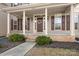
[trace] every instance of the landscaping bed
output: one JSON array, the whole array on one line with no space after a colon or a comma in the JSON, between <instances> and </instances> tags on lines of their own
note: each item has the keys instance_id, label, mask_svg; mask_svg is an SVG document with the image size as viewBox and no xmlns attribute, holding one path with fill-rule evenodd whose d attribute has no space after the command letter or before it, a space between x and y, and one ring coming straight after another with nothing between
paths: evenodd
<instances>
[{"instance_id":1,"label":"landscaping bed","mask_svg":"<svg viewBox=\"0 0 79 59\"><path fill-rule=\"evenodd\" d=\"M32 48L29 52L24 55L27 56L79 56L79 43L71 42L52 42L51 44L47 45L39 46L37 45Z\"/></svg>"},{"instance_id":2,"label":"landscaping bed","mask_svg":"<svg viewBox=\"0 0 79 59\"><path fill-rule=\"evenodd\" d=\"M9 38L4 37L0 37L0 53L4 52L5 51L14 47L24 42L25 41L17 42L13 42L8 39Z\"/></svg>"}]
</instances>

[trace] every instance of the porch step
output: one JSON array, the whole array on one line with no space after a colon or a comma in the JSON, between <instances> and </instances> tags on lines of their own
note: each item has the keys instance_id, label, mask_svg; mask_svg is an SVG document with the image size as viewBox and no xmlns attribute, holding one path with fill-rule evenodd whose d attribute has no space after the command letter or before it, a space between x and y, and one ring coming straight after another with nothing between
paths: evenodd
<instances>
[{"instance_id":1,"label":"porch step","mask_svg":"<svg viewBox=\"0 0 79 59\"><path fill-rule=\"evenodd\" d=\"M37 36L33 35L26 36L26 39L27 37L26 41L35 41L35 40Z\"/></svg>"},{"instance_id":2,"label":"porch step","mask_svg":"<svg viewBox=\"0 0 79 59\"><path fill-rule=\"evenodd\" d=\"M26 43L28 41L36 42L35 41L34 39L26 39Z\"/></svg>"}]
</instances>

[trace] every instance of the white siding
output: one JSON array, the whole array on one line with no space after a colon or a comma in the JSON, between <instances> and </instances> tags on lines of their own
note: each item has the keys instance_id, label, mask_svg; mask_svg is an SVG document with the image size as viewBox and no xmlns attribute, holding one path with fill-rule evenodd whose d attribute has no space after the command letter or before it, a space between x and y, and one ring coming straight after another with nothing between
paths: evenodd
<instances>
[{"instance_id":1,"label":"white siding","mask_svg":"<svg viewBox=\"0 0 79 59\"><path fill-rule=\"evenodd\" d=\"M0 36L5 36L7 33L7 14L1 11L0 12Z\"/></svg>"}]
</instances>

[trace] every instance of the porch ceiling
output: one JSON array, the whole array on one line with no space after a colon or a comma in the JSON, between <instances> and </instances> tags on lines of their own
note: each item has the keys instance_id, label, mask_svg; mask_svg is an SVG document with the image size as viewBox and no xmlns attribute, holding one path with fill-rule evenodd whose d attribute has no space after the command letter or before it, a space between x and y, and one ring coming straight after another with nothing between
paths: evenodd
<instances>
[{"instance_id":1,"label":"porch ceiling","mask_svg":"<svg viewBox=\"0 0 79 59\"><path fill-rule=\"evenodd\" d=\"M70 7L68 6L64 5L66 6L54 7L52 8L48 8L48 14L52 14L53 12L53 14L58 13L62 13L67 9L65 8Z\"/></svg>"},{"instance_id":2,"label":"porch ceiling","mask_svg":"<svg viewBox=\"0 0 79 59\"><path fill-rule=\"evenodd\" d=\"M63 13L66 9L66 8L70 6L68 5L64 5L66 6L61 6L48 8L48 14L52 14L59 13ZM26 16L29 15L40 14L44 14L45 13L45 9L43 8L39 9L30 10L26 11ZM22 16L22 14L23 16L22 11L18 12L16 12L10 13L16 16Z\"/></svg>"}]
</instances>

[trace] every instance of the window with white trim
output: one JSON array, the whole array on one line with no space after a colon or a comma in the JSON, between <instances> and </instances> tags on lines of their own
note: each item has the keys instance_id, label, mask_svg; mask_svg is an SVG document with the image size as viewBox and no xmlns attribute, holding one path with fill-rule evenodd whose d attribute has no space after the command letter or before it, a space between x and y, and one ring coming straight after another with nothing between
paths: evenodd
<instances>
[{"instance_id":1,"label":"window with white trim","mask_svg":"<svg viewBox=\"0 0 79 59\"><path fill-rule=\"evenodd\" d=\"M13 23L13 30L18 30L18 24L17 20L14 20Z\"/></svg>"},{"instance_id":2,"label":"window with white trim","mask_svg":"<svg viewBox=\"0 0 79 59\"><path fill-rule=\"evenodd\" d=\"M78 28L78 25L79 15L77 14L76 13L74 21L75 25L75 30L79 29Z\"/></svg>"},{"instance_id":3,"label":"window with white trim","mask_svg":"<svg viewBox=\"0 0 79 59\"><path fill-rule=\"evenodd\" d=\"M55 30L61 30L62 21L62 17L60 16L55 16L54 27L55 25Z\"/></svg>"}]
</instances>

